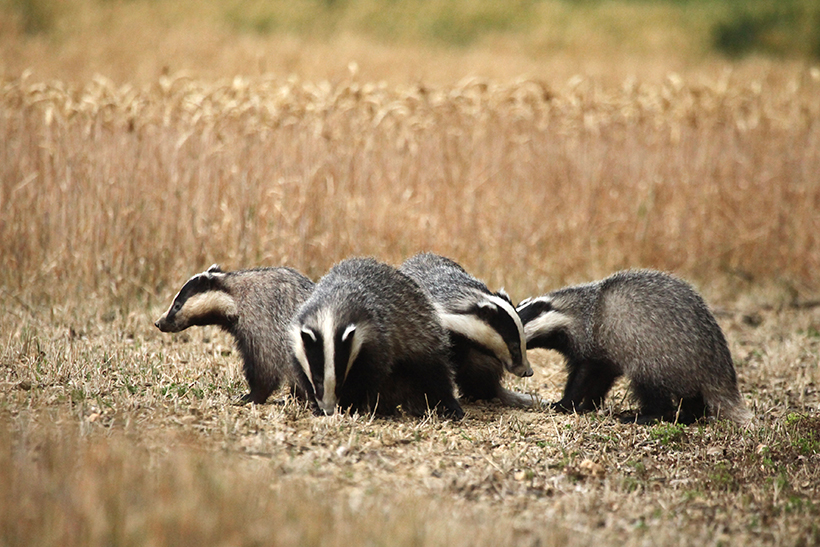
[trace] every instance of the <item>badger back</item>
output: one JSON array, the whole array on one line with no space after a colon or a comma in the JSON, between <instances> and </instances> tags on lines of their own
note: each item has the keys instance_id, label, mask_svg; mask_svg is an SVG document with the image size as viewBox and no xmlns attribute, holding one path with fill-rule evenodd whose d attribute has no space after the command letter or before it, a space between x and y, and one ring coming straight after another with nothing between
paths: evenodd
<instances>
[{"instance_id":1,"label":"badger back","mask_svg":"<svg viewBox=\"0 0 820 547\"><path fill-rule=\"evenodd\" d=\"M471 344L499 360L507 370L519 376L532 376L532 371L526 353L526 341L523 325L508 295L503 291L492 293L485 284L471 275L462 267L451 259L430 253L420 253L401 264L400 270L419 284L428 294L436 309L437 314L442 324L451 334L469 340Z\"/></svg>"},{"instance_id":2,"label":"badger back","mask_svg":"<svg viewBox=\"0 0 820 547\"><path fill-rule=\"evenodd\" d=\"M307 300L314 288L314 283L298 271L284 267L277 267L235 271L226 273L221 281L236 304L239 311L235 320L224 326L228 331L235 335L243 354L256 353L260 359L277 363L289 361L289 340L287 333L291 320L301 304Z\"/></svg>"},{"instance_id":3,"label":"badger back","mask_svg":"<svg viewBox=\"0 0 820 547\"><path fill-rule=\"evenodd\" d=\"M605 346L612 359L634 368L637 375L643 368L641 363L656 363L664 365L656 369L656 374L661 371L677 384L683 392L696 391L708 378L721 377L732 384L737 382L729 348L723 333L702 297L685 281L665 273L648 270L621 271L604 280L602 284L597 336Z\"/></svg>"},{"instance_id":4,"label":"badger back","mask_svg":"<svg viewBox=\"0 0 820 547\"><path fill-rule=\"evenodd\" d=\"M311 294L315 285L312 281L297 271L287 267L277 267L235 271L224 274L221 283L233 298L242 312L238 319L241 329L251 330L254 324L263 324L281 332L286 331L295 313Z\"/></svg>"}]
</instances>

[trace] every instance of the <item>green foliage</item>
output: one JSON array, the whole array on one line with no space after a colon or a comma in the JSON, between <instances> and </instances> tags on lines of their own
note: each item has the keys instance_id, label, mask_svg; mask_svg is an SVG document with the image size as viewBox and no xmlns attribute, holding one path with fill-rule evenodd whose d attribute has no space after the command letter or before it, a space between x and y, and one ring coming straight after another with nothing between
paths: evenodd
<instances>
[{"instance_id":1,"label":"green foliage","mask_svg":"<svg viewBox=\"0 0 820 547\"><path fill-rule=\"evenodd\" d=\"M7 3L3 2L0 6L9 9L16 16L23 31L27 34L31 35L47 33L53 30L58 15L58 11L60 2L57 0L11 0Z\"/></svg>"},{"instance_id":2,"label":"green foliage","mask_svg":"<svg viewBox=\"0 0 820 547\"><path fill-rule=\"evenodd\" d=\"M626 48L623 38L629 35L639 44L648 41L647 28L657 28L651 21L663 20L670 31L687 32L701 42L700 48L710 48L730 57L739 57L752 53L820 57L820 4L814 0L618 0L611 2L596 0L513 0L509 2L495 2L490 0L239 0L218 0L209 4L220 25L226 22L233 31L260 35L289 34L321 39L344 33L360 34L388 42L424 42L456 47L468 47L493 34L511 34L520 37L522 45L537 43L549 35L549 43L562 44L569 29L583 28L585 35L605 36ZM10 19L26 35L47 35L76 26L77 15L91 5L108 9L116 3L110 0L98 0L84 3L80 0L0 0L0 16ZM137 10L144 7L179 18L181 13L151 0L132 0ZM630 14L620 20L616 13Z\"/></svg>"},{"instance_id":3,"label":"green foliage","mask_svg":"<svg viewBox=\"0 0 820 547\"><path fill-rule=\"evenodd\" d=\"M495 32L504 32L524 29L527 20L531 18L533 2L529 1L505 2L497 2L481 0L470 2L453 2L445 3L427 20L422 23L422 31L425 36L434 40L452 45L463 46L469 45L485 34Z\"/></svg>"},{"instance_id":4,"label":"green foliage","mask_svg":"<svg viewBox=\"0 0 820 547\"><path fill-rule=\"evenodd\" d=\"M797 451L800 455L807 456L820 453L820 431L818 431L817 426L820 420L813 420L797 413L790 413L786 418L786 424L791 429L790 442L791 447Z\"/></svg>"},{"instance_id":5,"label":"green foliage","mask_svg":"<svg viewBox=\"0 0 820 547\"><path fill-rule=\"evenodd\" d=\"M790 426L794 426L798 424L801 421L802 417L800 414L792 412L793 413L788 414L785 419L786 424Z\"/></svg>"},{"instance_id":6,"label":"green foliage","mask_svg":"<svg viewBox=\"0 0 820 547\"><path fill-rule=\"evenodd\" d=\"M71 390L70 395L71 401L74 403L80 403L86 399L86 395L84 391L80 388L76 388Z\"/></svg>"},{"instance_id":7,"label":"green foliage","mask_svg":"<svg viewBox=\"0 0 820 547\"><path fill-rule=\"evenodd\" d=\"M342 30L351 30L388 40L402 39L431 41L460 46L469 45L488 33L516 31L521 30L534 18L537 2L530 0L500 3L489 0L413 0L406 2L386 1L302 0L262 2L257 0L238 0L227 7L225 16L230 25L239 31L266 34L277 32L288 32L318 37L330 35Z\"/></svg>"},{"instance_id":8,"label":"green foliage","mask_svg":"<svg viewBox=\"0 0 820 547\"><path fill-rule=\"evenodd\" d=\"M803 55L820 57L820 4L807 0L762 0L754 2L733 2L729 15L713 25L712 34L713 46L720 52L730 57L739 57L752 53L759 53L779 55Z\"/></svg>"},{"instance_id":9,"label":"green foliage","mask_svg":"<svg viewBox=\"0 0 820 547\"><path fill-rule=\"evenodd\" d=\"M738 482L730 465L726 462L718 462L709 473L708 477L712 485L713 486L720 490L734 490L738 487Z\"/></svg>"},{"instance_id":10,"label":"green foliage","mask_svg":"<svg viewBox=\"0 0 820 547\"><path fill-rule=\"evenodd\" d=\"M340 18L344 13L347 2L326 0L297 0L288 2L276 1L268 2L256 0L239 0L225 3L225 18L232 27L239 31L264 35L279 32L309 35L330 34L338 26Z\"/></svg>"},{"instance_id":11,"label":"green foliage","mask_svg":"<svg viewBox=\"0 0 820 547\"><path fill-rule=\"evenodd\" d=\"M516 0L512 2L495 2L488 0L412 0L405 2L390 0L299 0L289 1L234 0L225 4L225 17L231 26L240 31L261 34L285 32L319 37L350 30L387 40L418 40L460 47L470 46L491 33L525 33L546 26L544 3L534 0ZM644 0L620 0L625 8L666 9L671 20L679 19L684 10L688 13L696 12L711 31L711 47L729 57L739 57L753 52L766 54L820 56L820 4L809 0L767 0L719 2L715 0L670 0L651 2ZM591 11L604 10L605 3L592 0L563 0L554 4L567 11L570 17L589 17ZM37 0L43 5L48 0Z\"/></svg>"},{"instance_id":12,"label":"green foliage","mask_svg":"<svg viewBox=\"0 0 820 547\"><path fill-rule=\"evenodd\" d=\"M677 446L685 437L685 428L682 424L660 423L652 428L650 432L650 439L657 440L664 446Z\"/></svg>"}]
</instances>

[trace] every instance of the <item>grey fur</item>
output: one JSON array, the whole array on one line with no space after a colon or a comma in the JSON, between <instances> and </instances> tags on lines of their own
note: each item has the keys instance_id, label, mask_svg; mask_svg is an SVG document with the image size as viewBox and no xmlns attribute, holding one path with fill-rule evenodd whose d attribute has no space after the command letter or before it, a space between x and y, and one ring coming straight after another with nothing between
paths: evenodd
<instances>
[{"instance_id":1,"label":"grey fur","mask_svg":"<svg viewBox=\"0 0 820 547\"><path fill-rule=\"evenodd\" d=\"M451 364L447 352L447 338L426 295L412 280L392 267L369 258L354 258L338 263L318 282L312 296L300 308L291 327L291 340L294 356L294 368L303 388L325 413L333 414L338 406L344 409L392 413L398 405L410 414L419 415L434 407L444 415L459 418L464 414L453 393Z\"/></svg>"},{"instance_id":2,"label":"grey fur","mask_svg":"<svg viewBox=\"0 0 820 547\"><path fill-rule=\"evenodd\" d=\"M488 399L499 398L504 404L520 407L532 406L536 398L507 390L501 386L504 368L519 376L532 376L532 370L527 359L522 325L508 296L504 292L492 293L484 283L471 275L461 266L451 259L431 253L420 253L406 260L399 269L422 287L428 294L435 307L442 323L449 331L456 372L456 382L463 396L470 399Z\"/></svg>"},{"instance_id":3,"label":"grey fur","mask_svg":"<svg viewBox=\"0 0 820 547\"><path fill-rule=\"evenodd\" d=\"M587 411L599 406L617 377L624 374L629 378L632 392L640 406L640 414L625 421L649 422L658 419L692 422L707 412L712 416L731 419L739 424L747 424L752 418L739 392L731 355L723 333L702 297L686 282L668 274L650 270L631 270L617 273L601 281L560 289L541 297L525 300L517 308L524 324L529 348L541 347L557 350L567 357L568 379L563 398L552 406L562 411Z\"/></svg>"},{"instance_id":4,"label":"grey fur","mask_svg":"<svg viewBox=\"0 0 820 547\"><path fill-rule=\"evenodd\" d=\"M232 335L243 360L243 369L250 391L242 397L242 402L264 403L272 392L286 382L292 386L296 385L291 366L292 355L287 330L294 313L313 291L314 283L296 270L286 267L264 268L224 272L216 264L206 271L190 278L176 296L169 309L154 323L162 332L179 332L192 326L217 325Z\"/></svg>"}]
</instances>

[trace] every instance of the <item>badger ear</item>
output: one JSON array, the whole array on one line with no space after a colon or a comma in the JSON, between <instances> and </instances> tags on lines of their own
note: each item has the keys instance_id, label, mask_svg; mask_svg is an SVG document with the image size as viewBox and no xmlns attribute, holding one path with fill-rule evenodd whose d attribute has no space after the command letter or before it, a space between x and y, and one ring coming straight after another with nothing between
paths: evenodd
<instances>
[{"instance_id":1,"label":"badger ear","mask_svg":"<svg viewBox=\"0 0 820 547\"><path fill-rule=\"evenodd\" d=\"M206 272L209 273L224 273L219 264L214 263L208 268Z\"/></svg>"},{"instance_id":2,"label":"badger ear","mask_svg":"<svg viewBox=\"0 0 820 547\"><path fill-rule=\"evenodd\" d=\"M510 297L504 288L502 286L496 294L496 296L497 296L503 299L512 305L512 301Z\"/></svg>"},{"instance_id":3,"label":"badger ear","mask_svg":"<svg viewBox=\"0 0 820 547\"><path fill-rule=\"evenodd\" d=\"M546 297L531 297L522 301L516 308L516 312L520 314L525 313L525 309L527 310L525 314L533 316L552 311L553 309L552 301Z\"/></svg>"},{"instance_id":4,"label":"badger ear","mask_svg":"<svg viewBox=\"0 0 820 547\"><path fill-rule=\"evenodd\" d=\"M306 326L301 326L300 333L303 343L307 344L311 342L314 343L318 340L317 339L315 332L310 328Z\"/></svg>"},{"instance_id":5,"label":"badger ear","mask_svg":"<svg viewBox=\"0 0 820 547\"><path fill-rule=\"evenodd\" d=\"M494 316L498 311L498 307L494 303L487 300L483 300L476 303L476 313L479 317L486 318L484 319Z\"/></svg>"},{"instance_id":6,"label":"badger ear","mask_svg":"<svg viewBox=\"0 0 820 547\"><path fill-rule=\"evenodd\" d=\"M342 335L341 340L343 342L347 341L348 338L353 335L357 327L356 324L351 323L353 324L348 325L344 331Z\"/></svg>"}]
</instances>

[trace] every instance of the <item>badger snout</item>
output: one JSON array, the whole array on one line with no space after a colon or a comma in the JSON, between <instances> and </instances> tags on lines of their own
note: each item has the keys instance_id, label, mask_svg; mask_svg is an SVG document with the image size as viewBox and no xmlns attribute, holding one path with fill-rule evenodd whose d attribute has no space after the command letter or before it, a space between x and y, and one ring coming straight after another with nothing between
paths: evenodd
<instances>
[{"instance_id":1,"label":"badger snout","mask_svg":"<svg viewBox=\"0 0 820 547\"><path fill-rule=\"evenodd\" d=\"M525 362L518 365L511 365L506 367L508 371L515 375L519 377L530 377L533 375L533 371L528 362Z\"/></svg>"},{"instance_id":2,"label":"badger snout","mask_svg":"<svg viewBox=\"0 0 820 547\"><path fill-rule=\"evenodd\" d=\"M327 404L323 401L317 401L320 408L326 416L330 416L334 415L336 408L336 403L331 404Z\"/></svg>"},{"instance_id":3,"label":"badger snout","mask_svg":"<svg viewBox=\"0 0 820 547\"><path fill-rule=\"evenodd\" d=\"M179 332L180 329L172 322L168 320L166 314L157 319L153 324L162 332L168 333Z\"/></svg>"}]
</instances>

